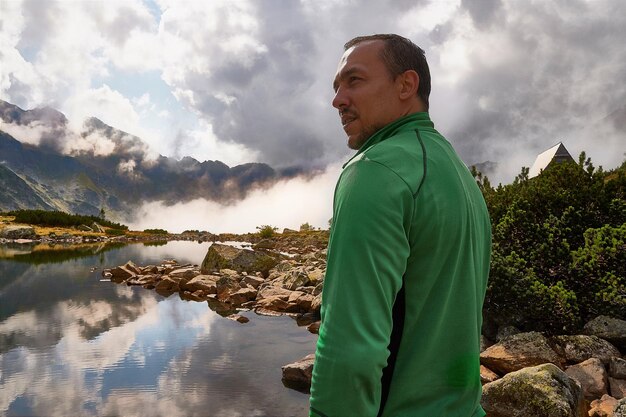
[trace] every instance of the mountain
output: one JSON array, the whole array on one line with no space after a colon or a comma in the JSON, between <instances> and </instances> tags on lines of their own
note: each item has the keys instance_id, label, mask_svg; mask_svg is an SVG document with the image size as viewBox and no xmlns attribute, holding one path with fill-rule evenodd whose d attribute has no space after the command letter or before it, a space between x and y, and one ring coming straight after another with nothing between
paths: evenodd
<instances>
[{"instance_id":1,"label":"mountain","mask_svg":"<svg viewBox=\"0 0 626 417\"><path fill-rule=\"evenodd\" d=\"M80 214L98 215L102 207L112 219L131 221L133 212L143 203L156 200L171 204L202 198L228 204L242 198L253 188L268 186L281 178L293 176L298 170L278 172L266 164L251 163L230 167L219 161L199 161L187 156L180 160L150 154L148 145L139 138L108 125L96 118L87 119L80 132L72 131L65 115L49 107L27 110L0 100L0 210L10 210L18 208L33 208L54 209Z\"/></svg>"}]
</instances>

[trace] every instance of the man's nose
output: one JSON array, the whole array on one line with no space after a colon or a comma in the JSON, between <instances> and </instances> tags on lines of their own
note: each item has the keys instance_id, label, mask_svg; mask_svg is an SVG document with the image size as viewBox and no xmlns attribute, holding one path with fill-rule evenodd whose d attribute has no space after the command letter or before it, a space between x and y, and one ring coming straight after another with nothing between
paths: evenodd
<instances>
[{"instance_id":1,"label":"man's nose","mask_svg":"<svg viewBox=\"0 0 626 417\"><path fill-rule=\"evenodd\" d=\"M347 95L344 89L340 87L336 90L335 95L332 101L332 106L338 109L345 107L347 107L349 103Z\"/></svg>"}]
</instances>

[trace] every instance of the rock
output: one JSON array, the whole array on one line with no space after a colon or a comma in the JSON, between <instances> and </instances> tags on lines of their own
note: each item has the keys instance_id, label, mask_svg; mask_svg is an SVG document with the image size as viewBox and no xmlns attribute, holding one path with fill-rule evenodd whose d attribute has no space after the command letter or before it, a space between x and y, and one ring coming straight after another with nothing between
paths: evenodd
<instances>
[{"instance_id":1,"label":"rock","mask_svg":"<svg viewBox=\"0 0 626 417\"><path fill-rule=\"evenodd\" d=\"M155 289L159 294L164 295L169 295L172 293L180 291L179 283L178 280L172 278L168 276L165 276L156 284Z\"/></svg>"},{"instance_id":2,"label":"rock","mask_svg":"<svg viewBox=\"0 0 626 417\"><path fill-rule=\"evenodd\" d=\"M30 226L5 226L0 232L0 236L1 238L18 240L16 239L32 239L36 238L36 234L34 228Z\"/></svg>"},{"instance_id":3,"label":"rock","mask_svg":"<svg viewBox=\"0 0 626 417\"><path fill-rule=\"evenodd\" d=\"M620 399L626 397L626 380L609 377L608 380L609 380L610 394L613 398Z\"/></svg>"},{"instance_id":4,"label":"rock","mask_svg":"<svg viewBox=\"0 0 626 417\"><path fill-rule=\"evenodd\" d=\"M538 364L553 363L562 368L562 360L549 345L547 339L541 334L537 332L528 332L510 336L483 351L480 355L481 364L499 373L504 374L518 370L526 367L540 365Z\"/></svg>"},{"instance_id":5,"label":"rock","mask_svg":"<svg viewBox=\"0 0 626 417\"><path fill-rule=\"evenodd\" d=\"M198 290L202 290L207 294L217 294L217 285L216 287L217 280L221 277L213 275L198 275L183 284L181 288L187 291L194 292Z\"/></svg>"},{"instance_id":6,"label":"rock","mask_svg":"<svg viewBox=\"0 0 626 417\"><path fill-rule=\"evenodd\" d=\"M621 351L626 350L626 321L606 316L600 316L587 323L584 327L584 334L593 335L606 340L613 344Z\"/></svg>"},{"instance_id":7,"label":"rock","mask_svg":"<svg viewBox=\"0 0 626 417\"><path fill-rule=\"evenodd\" d=\"M564 335L562 336L556 336L551 339L556 348L557 353L564 357L568 363L579 363L593 357L601 360L607 366L611 357L619 357L620 353L618 349L610 343L605 340L595 336L581 335Z\"/></svg>"},{"instance_id":8,"label":"rock","mask_svg":"<svg viewBox=\"0 0 626 417\"><path fill-rule=\"evenodd\" d=\"M257 290L248 288L242 288L232 294L228 297L227 301L234 306L240 306L247 302L255 299L257 294Z\"/></svg>"},{"instance_id":9,"label":"rock","mask_svg":"<svg viewBox=\"0 0 626 417\"><path fill-rule=\"evenodd\" d=\"M272 258L265 254L252 251L248 249L240 249L218 243L214 243L209 248L200 268L201 274L206 274L226 268L235 270L239 272L246 271L260 271L264 262L275 262Z\"/></svg>"},{"instance_id":10,"label":"rock","mask_svg":"<svg viewBox=\"0 0 626 417\"><path fill-rule=\"evenodd\" d=\"M310 310L313 312L319 313L320 312L322 299L322 293L315 295L313 300L311 304Z\"/></svg>"},{"instance_id":11,"label":"rock","mask_svg":"<svg viewBox=\"0 0 626 417\"><path fill-rule=\"evenodd\" d=\"M269 239L264 239L253 245L253 249L255 250L264 249L275 249L277 244L273 241Z\"/></svg>"},{"instance_id":12,"label":"rock","mask_svg":"<svg viewBox=\"0 0 626 417\"><path fill-rule=\"evenodd\" d=\"M135 274L142 274L142 270L133 262L129 260L123 267L127 270Z\"/></svg>"},{"instance_id":13,"label":"rock","mask_svg":"<svg viewBox=\"0 0 626 417\"><path fill-rule=\"evenodd\" d=\"M280 283L282 287L290 290L294 290L299 287L306 286L309 282L309 278L307 273L303 267L298 267L290 270L281 278Z\"/></svg>"},{"instance_id":14,"label":"rock","mask_svg":"<svg viewBox=\"0 0 626 417\"><path fill-rule=\"evenodd\" d=\"M136 276L126 279L125 282L128 285L140 285L146 287L150 286L155 284L157 280L161 280L157 275L149 274L145 274L143 275Z\"/></svg>"},{"instance_id":15,"label":"rock","mask_svg":"<svg viewBox=\"0 0 626 417\"><path fill-rule=\"evenodd\" d=\"M216 283L216 289L217 299L220 301L225 302L229 299L231 295L242 289L238 281L237 277L230 276L226 275L219 278Z\"/></svg>"},{"instance_id":16,"label":"rock","mask_svg":"<svg viewBox=\"0 0 626 417\"><path fill-rule=\"evenodd\" d=\"M607 394L605 394L599 399L597 399L591 402L590 407L588 414L589 417L614 417L614 410L619 402L615 399Z\"/></svg>"},{"instance_id":17,"label":"rock","mask_svg":"<svg viewBox=\"0 0 626 417\"><path fill-rule=\"evenodd\" d=\"M209 308L214 311L218 314L223 317L227 317L237 312L236 308L235 308L230 304L221 302L214 298L210 297L207 300Z\"/></svg>"},{"instance_id":18,"label":"rock","mask_svg":"<svg viewBox=\"0 0 626 417\"><path fill-rule=\"evenodd\" d=\"M191 266L183 268L178 268L173 270L168 274L172 277L180 278L191 279L199 275L200 275L200 273L197 268L193 267L194 266Z\"/></svg>"},{"instance_id":19,"label":"rock","mask_svg":"<svg viewBox=\"0 0 626 417\"><path fill-rule=\"evenodd\" d=\"M159 273L159 269L157 266L153 265L150 265L140 268L142 274L146 273L150 273L155 274Z\"/></svg>"},{"instance_id":20,"label":"rock","mask_svg":"<svg viewBox=\"0 0 626 417\"><path fill-rule=\"evenodd\" d=\"M480 338L480 352L482 352L489 347L493 345L493 341L492 343L488 338L483 335L481 335Z\"/></svg>"},{"instance_id":21,"label":"rock","mask_svg":"<svg viewBox=\"0 0 626 417\"><path fill-rule=\"evenodd\" d=\"M282 367L282 383L287 387L301 392L308 393L310 389L312 374L315 356L314 354L310 354L296 362L286 365Z\"/></svg>"},{"instance_id":22,"label":"rock","mask_svg":"<svg viewBox=\"0 0 626 417\"><path fill-rule=\"evenodd\" d=\"M581 387L578 383L570 378L554 364L545 364L537 366L526 368L510 373L499 379L483 386L482 406L489 417L577 417L585 415L584 405Z\"/></svg>"},{"instance_id":23,"label":"rock","mask_svg":"<svg viewBox=\"0 0 626 417\"><path fill-rule=\"evenodd\" d=\"M324 280L325 274L324 270L317 268L307 272L310 284L311 285L316 285Z\"/></svg>"},{"instance_id":24,"label":"rock","mask_svg":"<svg viewBox=\"0 0 626 417\"><path fill-rule=\"evenodd\" d=\"M307 326L307 330L311 333L315 334L319 334L319 330L321 323L321 321L317 321Z\"/></svg>"},{"instance_id":25,"label":"rock","mask_svg":"<svg viewBox=\"0 0 626 417\"><path fill-rule=\"evenodd\" d=\"M263 278L248 275L243 278L243 282L248 285L252 286L253 288L257 288L262 284L265 282Z\"/></svg>"},{"instance_id":26,"label":"rock","mask_svg":"<svg viewBox=\"0 0 626 417\"><path fill-rule=\"evenodd\" d=\"M311 306L314 299L312 295L298 291L293 291L288 300L289 306L287 311L292 312L307 312L311 310Z\"/></svg>"},{"instance_id":27,"label":"rock","mask_svg":"<svg viewBox=\"0 0 626 417\"><path fill-rule=\"evenodd\" d=\"M316 285L312 293L312 295L316 296L321 294L323 290L323 282L320 282L320 283Z\"/></svg>"},{"instance_id":28,"label":"rock","mask_svg":"<svg viewBox=\"0 0 626 417\"><path fill-rule=\"evenodd\" d=\"M614 409L614 412L613 417L626 417L626 399L620 399L617 403Z\"/></svg>"},{"instance_id":29,"label":"rock","mask_svg":"<svg viewBox=\"0 0 626 417\"><path fill-rule=\"evenodd\" d=\"M499 342L510 336L517 334L522 333L517 327L508 325L510 326L503 326L499 328L497 333L496 336L496 342Z\"/></svg>"},{"instance_id":30,"label":"rock","mask_svg":"<svg viewBox=\"0 0 626 417\"><path fill-rule=\"evenodd\" d=\"M97 222L93 222L90 227L91 227L92 230L99 233L104 233L106 232L104 228L99 224Z\"/></svg>"},{"instance_id":31,"label":"rock","mask_svg":"<svg viewBox=\"0 0 626 417\"><path fill-rule=\"evenodd\" d=\"M611 377L619 379L626 379L626 360L616 357L611 359L609 362L609 368L608 372Z\"/></svg>"},{"instance_id":32,"label":"rock","mask_svg":"<svg viewBox=\"0 0 626 417\"><path fill-rule=\"evenodd\" d=\"M109 271L111 274L111 281L119 283L125 281L125 280L136 276L136 274L128 269L126 266L120 266L113 268Z\"/></svg>"},{"instance_id":33,"label":"rock","mask_svg":"<svg viewBox=\"0 0 626 417\"><path fill-rule=\"evenodd\" d=\"M89 232L93 232L93 229L86 225L82 224L78 226L77 225L77 229L81 231Z\"/></svg>"},{"instance_id":34,"label":"rock","mask_svg":"<svg viewBox=\"0 0 626 417\"><path fill-rule=\"evenodd\" d=\"M296 234L299 233L295 230L287 228L284 228L282 232L282 234Z\"/></svg>"},{"instance_id":35,"label":"rock","mask_svg":"<svg viewBox=\"0 0 626 417\"><path fill-rule=\"evenodd\" d=\"M480 374L481 384L485 384L493 382L500 378L500 376L486 367L482 365L480 365Z\"/></svg>"},{"instance_id":36,"label":"rock","mask_svg":"<svg viewBox=\"0 0 626 417\"><path fill-rule=\"evenodd\" d=\"M597 358L591 358L581 363L568 367L565 371L568 376L578 381L581 385L584 397L588 400L592 400L600 397L608 393L608 375L601 360Z\"/></svg>"},{"instance_id":37,"label":"rock","mask_svg":"<svg viewBox=\"0 0 626 417\"><path fill-rule=\"evenodd\" d=\"M246 323L248 323L250 320L246 317L238 314L234 314L227 317L230 319L236 321L243 324Z\"/></svg>"}]
</instances>

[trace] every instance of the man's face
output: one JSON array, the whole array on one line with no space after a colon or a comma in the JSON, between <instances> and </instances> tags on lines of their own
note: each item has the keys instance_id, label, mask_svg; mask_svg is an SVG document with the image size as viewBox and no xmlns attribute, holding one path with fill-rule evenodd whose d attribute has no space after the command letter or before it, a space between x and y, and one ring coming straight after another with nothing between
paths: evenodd
<instances>
[{"instance_id":1,"label":"man's face","mask_svg":"<svg viewBox=\"0 0 626 417\"><path fill-rule=\"evenodd\" d=\"M348 146L352 149L359 149L367 139L377 131L401 116L397 91L397 85L392 78L380 55L383 45L383 41L377 40L359 43L345 52L340 61L333 85L335 92L335 96L332 102L333 107L338 108L343 128L348 137Z\"/></svg>"}]
</instances>

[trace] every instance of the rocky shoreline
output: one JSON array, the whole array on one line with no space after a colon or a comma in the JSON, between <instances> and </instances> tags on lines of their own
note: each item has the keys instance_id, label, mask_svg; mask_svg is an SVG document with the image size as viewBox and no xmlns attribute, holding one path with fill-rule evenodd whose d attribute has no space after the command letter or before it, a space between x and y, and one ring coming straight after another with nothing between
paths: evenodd
<instances>
[{"instance_id":1,"label":"rocky shoreline","mask_svg":"<svg viewBox=\"0 0 626 417\"><path fill-rule=\"evenodd\" d=\"M482 335L480 360L483 389L482 404L490 417L626 417L626 360L621 352L626 352L626 321L602 316L586 324L582 334L549 336L538 332L523 332L510 326L500 328L493 341ZM215 243L209 249L201 265L182 265L171 259L158 265L138 266L131 262L103 271L103 276L118 284L139 285L167 296L177 292L182 299L207 302L209 307L221 315L243 323L249 320L237 312L250 310L262 315L290 315L315 334L319 328L319 313L326 263L326 250L323 236L303 244L302 237L294 235L293 239L256 240L250 249ZM283 367L283 382L287 387L308 393L314 362L314 353L301 360ZM242 239L233 235L232 240Z\"/></svg>"}]
</instances>

